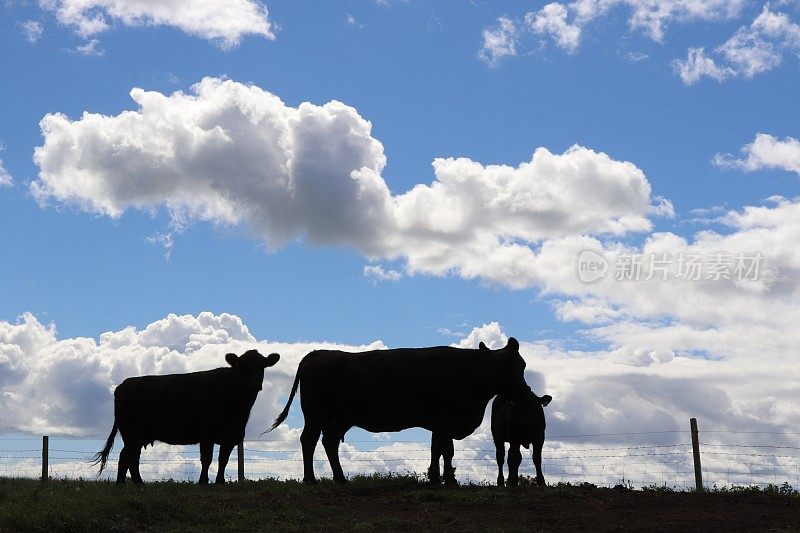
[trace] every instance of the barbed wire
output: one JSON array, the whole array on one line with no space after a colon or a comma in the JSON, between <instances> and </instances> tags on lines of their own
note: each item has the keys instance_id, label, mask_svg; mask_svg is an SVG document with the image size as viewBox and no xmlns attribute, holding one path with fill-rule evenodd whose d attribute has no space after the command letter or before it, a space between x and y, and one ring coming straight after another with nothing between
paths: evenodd
<instances>
[{"instance_id":1,"label":"barbed wire","mask_svg":"<svg viewBox=\"0 0 800 533\"><path fill-rule=\"evenodd\" d=\"M701 446L710 447L719 447L742 448L753 448L776 449L789 449L800 450L800 446L767 445L753 445L731 444L709 443L700 443Z\"/></svg>"},{"instance_id":2,"label":"barbed wire","mask_svg":"<svg viewBox=\"0 0 800 533\"><path fill-rule=\"evenodd\" d=\"M562 435L549 435L544 448L546 476L551 480L597 480L600 486L614 479L632 480L640 486L658 482L692 488L694 484L690 442L585 447L578 443L564 446L558 439L685 434L689 431L657 431ZM767 486L792 480L800 487L800 456L780 452L800 450L800 446L788 444L749 444L716 442L703 442L700 447L707 484L743 484L753 486ZM355 439L346 444L371 444L375 449L341 449L341 463L350 472L414 473L429 463L429 439L367 440ZM244 440L245 471L251 476L292 479L299 477L300 449L295 439L263 440ZM197 446L170 447L167 457L158 457L166 448L160 448L154 457L141 456L142 474L146 479L195 479L201 468ZM62 445L71 442L101 442L105 439L87 437L51 437L49 442L63 444L48 450L51 476L97 478L96 468L91 465L95 451L73 449L84 445ZM485 448L486 441L462 442L463 449L455 449L455 461L464 464L465 479L491 484L496 471L495 448ZM38 477L42 450L28 445L23 448L3 447L0 451L0 475ZM800 433L721 430L707 430L699 433L787 436ZM0 442L38 442L38 437L13 438L0 437ZM114 472L119 459L119 450L108 456L109 471ZM534 473L527 460L520 469L521 476ZM314 459L314 465L327 470L327 459ZM404 447L395 445L421 443L427 446ZM475 444L484 444L479 448L468 448ZM235 454L229 464L236 465ZM766 462L753 462L749 459L759 459ZM281 449L267 449L277 445ZM104 474L103 479L114 479Z\"/></svg>"}]
</instances>

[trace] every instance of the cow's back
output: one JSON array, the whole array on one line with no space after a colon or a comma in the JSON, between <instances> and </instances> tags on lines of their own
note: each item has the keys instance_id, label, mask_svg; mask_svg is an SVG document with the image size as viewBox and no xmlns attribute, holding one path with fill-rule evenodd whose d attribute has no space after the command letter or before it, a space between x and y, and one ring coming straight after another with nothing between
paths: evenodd
<instances>
[{"instance_id":1,"label":"cow's back","mask_svg":"<svg viewBox=\"0 0 800 533\"><path fill-rule=\"evenodd\" d=\"M242 399L230 369L221 368L213 370L183 374L127 378L115 391L115 415L122 435L126 440L131 437L146 444L156 440L172 444L192 444L204 439L211 439L217 442L239 426L243 426L249 414L249 405L242 421L241 404Z\"/></svg>"},{"instance_id":2,"label":"cow's back","mask_svg":"<svg viewBox=\"0 0 800 533\"><path fill-rule=\"evenodd\" d=\"M412 427L423 427L428 429L445 428L458 439L469 434L480 424L486 405L491 397L485 384L486 368L486 356L477 350L466 350L447 347L382 350L355 353L327 350L319 350L308 354L301 364L301 402L305 415L326 420L332 418L345 425L355 425L371 431L396 431Z\"/></svg>"}]
</instances>

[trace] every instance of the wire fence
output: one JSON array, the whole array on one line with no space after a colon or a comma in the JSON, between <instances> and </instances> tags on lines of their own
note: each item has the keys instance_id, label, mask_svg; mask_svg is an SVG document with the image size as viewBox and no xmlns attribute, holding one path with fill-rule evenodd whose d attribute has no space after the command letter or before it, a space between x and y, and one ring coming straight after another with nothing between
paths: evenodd
<instances>
[{"instance_id":1,"label":"wire fence","mask_svg":"<svg viewBox=\"0 0 800 533\"><path fill-rule=\"evenodd\" d=\"M600 486L665 486L679 490L690 490L696 486L691 442L630 444L623 446L603 446L596 443L608 437L645 440L667 434L678 440L690 432L672 431L642 432L549 436L543 451L543 471L548 482L591 483ZM702 463L703 485L707 487L790 485L800 488L800 447L785 440L797 440L797 434L789 433L710 430L701 432L700 453ZM340 445L340 457L346 475L393 474L423 475L430 463L430 440L356 440ZM243 443L244 474L247 479L298 479L302 477L302 455L297 441L249 440ZM199 446L173 446L157 443L142 452L140 471L145 480L197 481L201 470ZM49 439L47 471L50 478L98 478L98 467L91 464L93 456L104 443L101 439L55 437ZM498 471L493 443L469 438L456 444L454 461L458 478L465 483L494 484ZM36 436L15 438L0 438L0 477L40 477L42 473L42 440ZM115 479L120 445L119 438L100 479ZM330 477L329 464L320 444L316 451L314 465L318 476ZM523 449L524 458L519 475L534 477L535 471L532 462ZM225 473L228 480L237 479L237 454L235 449ZM735 436L745 434L748 440L758 439L759 443L745 443ZM212 480L217 468L216 457L210 468ZM589 443L576 443L574 439L588 439Z\"/></svg>"}]
</instances>

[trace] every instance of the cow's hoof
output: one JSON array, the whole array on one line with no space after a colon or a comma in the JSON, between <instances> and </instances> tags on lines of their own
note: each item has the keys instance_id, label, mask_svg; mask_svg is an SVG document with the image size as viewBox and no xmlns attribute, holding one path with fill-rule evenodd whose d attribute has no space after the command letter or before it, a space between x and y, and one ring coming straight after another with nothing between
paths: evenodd
<instances>
[{"instance_id":1,"label":"cow's hoof","mask_svg":"<svg viewBox=\"0 0 800 533\"><path fill-rule=\"evenodd\" d=\"M503 478L498 478L497 481L497 486L500 487L505 487L505 482Z\"/></svg>"},{"instance_id":2,"label":"cow's hoof","mask_svg":"<svg viewBox=\"0 0 800 533\"><path fill-rule=\"evenodd\" d=\"M458 485L458 481L454 478L445 478L444 481L444 485L448 487L457 487Z\"/></svg>"},{"instance_id":3,"label":"cow's hoof","mask_svg":"<svg viewBox=\"0 0 800 533\"><path fill-rule=\"evenodd\" d=\"M313 477L304 477L303 480L304 483L308 485L317 485L318 483L317 479Z\"/></svg>"},{"instance_id":4,"label":"cow's hoof","mask_svg":"<svg viewBox=\"0 0 800 533\"><path fill-rule=\"evenodd\" d=\"M544 478L537 478L536 481L537 486L543 487L547 486L545 481Z\"/></svg>"},{"instance_id":5,"label":"cow's hoof","mask_svg":"<svg viewBox=\"0 0 800 533\"><path fill-rule=\"evenodd\" d=\"M341 485L349 483L348 482L348 480L346 478L342 477L340 478L334 478L334 482L338 483L336 484L341 484Z\"/></svg>"},{"instance_id":6,"label":"cow's hoof","mask_svg":"<svg viewBox=\"0 0 800 533\"><path fill-rule=\"evenodd\" d=\"M518 485L518 480L516 479L509 479L507 483L507 486L510 487L517 487Z\"/></svg>"}]
</instances>

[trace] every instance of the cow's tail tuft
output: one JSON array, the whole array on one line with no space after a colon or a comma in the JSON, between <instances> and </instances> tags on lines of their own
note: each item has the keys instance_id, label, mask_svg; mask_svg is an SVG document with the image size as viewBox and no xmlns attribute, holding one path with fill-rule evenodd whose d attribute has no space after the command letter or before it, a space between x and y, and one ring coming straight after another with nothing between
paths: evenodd
<instances>
[{"instance_id":1,"label":"cow's tail tuft","mask_svg":"<svg viewBox=\"0 0 800 533\"><path fill-rule=\"evenodd\" d=\"M270 428L264 432L262 434L272 431L282 423L287 418L290 408L298 387L304 359L298 367L293 385L286 405L282 412L278 416Z\"/></svg>"},{"instance_id":2,"label":"cow's tail tuft","mask_svg":"<svg viewBox=\"0 0 800 533\"><path fill-rule=\"evenodd\" d=\"M113 427L106 442L105 447L94 456L92 460L92 466L100 464L100 470L98 473L98 477L102 472L106 465L108 457L113 446L117 431L118 431L118 424L115 415L115 419Z\"/></svg>"}]
</instances>

